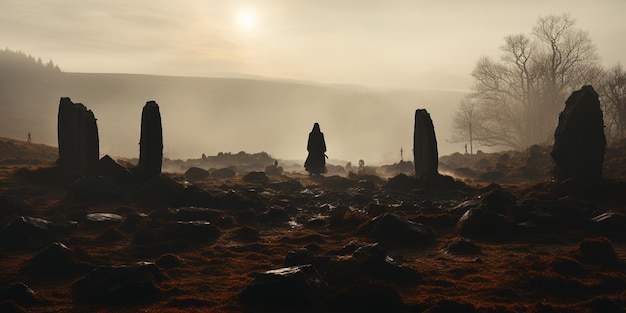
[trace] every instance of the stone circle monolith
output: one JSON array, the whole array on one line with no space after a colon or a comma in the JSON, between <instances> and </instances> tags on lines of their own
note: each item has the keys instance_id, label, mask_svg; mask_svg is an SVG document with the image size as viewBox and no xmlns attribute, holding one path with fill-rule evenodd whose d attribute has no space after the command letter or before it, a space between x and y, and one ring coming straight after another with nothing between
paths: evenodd
<instances>
[{"instance_id":1,"label":"stone circle monolith","mask_svg":"<svg viewBox=\"0 0 626 313\"><path fill-rule=\"evenodd\" d=\"M437 143L433 123L429 114L426 109L418 109L415 113L414 136L414 142L413 151L414 157L415 175L418 180L430 180L439 176L438 169L438 154Z\"/></svg>"},{"instance_id":2,"label":"stone circle monolith","mask_svg":"<svg viewBox=\"0 0 626 313\"><path fill-rule=\"evenodd\" d=\"M140 147L140 153L137 171L136 171L139 177L146 180L155 178L160 175L162 166L163 150L162 128L160 111L158 104L154 101L148 101L143 108L141 122Z\"/></svg>"},{"instance_id":3,"label":"stone circle monolith","mask_svg":"<svg viewBox=\"0 0 626 313\"><path fill-rule=\"evenodd\" d=\"M600 105L599 96L591 85L586 85L579 90L573 92L566 101L565 109L559 115L559 122L554 135L554 143L551 155L555 163L552 173L555 179L560 181L572 178L580 182L596 182L602 179L602 169L606 145L606 140L604 132L603 113Z\"/></svg>"}]
</instances>

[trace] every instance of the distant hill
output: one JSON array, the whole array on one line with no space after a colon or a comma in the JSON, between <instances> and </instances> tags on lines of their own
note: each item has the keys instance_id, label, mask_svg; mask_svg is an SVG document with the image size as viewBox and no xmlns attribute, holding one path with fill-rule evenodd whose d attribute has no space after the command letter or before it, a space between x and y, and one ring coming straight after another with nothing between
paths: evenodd
<instances>
[{"instance_id":1,"label":"distant hill","mask_svg":"<svg viewBox=\"0 0 626 313\"><path fill-rule=\"evenodd\" d=\"M58 152L57 148L42 144L27 143L26 141L22 141L0 137L0 164L42 164L54 162L58 159Z\"/></svg>"},{"instance_id":2,"label":"distant hill","mask_svg":"<svg viewBox=\"0 0 626 313\"><path fill-rule=\"evenodd\" d=\"M197 158L203 153L214 155L220 152L254 152L267 151L277 158L306 159L306 140L314 122L319 122L326 137L329 157L356 162L363 158L367 164L399 161L401 146L408 156L412 148L413 114L416 109L425 108L430 112L435 124L441 155L461 151L462 145L452 146L445 141L451 137L452 114L463 94L459 92L419 90L384 90L353 86L337 86L308 82L258 78L201 78L122 74L64 73L53 62L44 63L24 54L4 50L0 54L0 136L24 139L30 130L34 142L56 145L56 125L59 98L67 96L75 102L81 102L93 111L98 120L101 153L135 158L138 154L139 130L142 106L149 100L155 100L159 104L163 120L165 156L171 158Z\"/></svg>"}]
</instances>

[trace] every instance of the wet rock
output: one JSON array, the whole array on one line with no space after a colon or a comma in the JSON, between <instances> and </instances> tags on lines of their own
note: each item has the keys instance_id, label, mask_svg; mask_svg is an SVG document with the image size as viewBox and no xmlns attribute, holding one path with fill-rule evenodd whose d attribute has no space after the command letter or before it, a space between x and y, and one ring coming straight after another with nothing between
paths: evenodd
<instances>
[{"instance_id":1,"label":"wet rock","mask_svg":"<svg viewBox=\"0 0 626 313\"><path fill-rule=\"evenodd\" d=\"M415 171L415 177L421 181L427 181L438 176L438 153L437 144L434 127L429 113L424 109L418 109L415 113L414 136L414 143L413 148Z\"/></svg>"},{"instance_id":2,"label":"wet rock","mask_svg":"<svg viewBox=\"0 0 626 313\"><path fill-rule=\"evenodd\" d=\"M135 177L129 170L118 163L112 159L109 155L105 155L98 161L96 175L106 177L112 179L121 185L125 185L135 181Z\"/></svg>"},{"instance_id":3,"label":"wet rock","mask_svg":"<svg viewBox=\"0 0 626 313\"><path fill-rule=\"evenodd\" d=\"M332 306L342 312L405 312L405 306L400 296L396 290L388 286L373 284L360 285L350 286L347 290L343 291L332 299Z\"/></svg>"},{"instance_id":4,"label":"wet rock","mask_svg":"<svg viewBox=\"0 0 626 313\"><path fill-rule=\"evenodd\" d=\"M461 237L453 240L447 243L445 247L445 250L447 253L461 255L473 255L482 253L482 249L475 242L468 238Z\"/></svg>"},{"instance_id":5,"label":"wet rock","mask_svg":"<svg viewBox=\"0 0 626 313\"><path fill-rule=\"evenodd\" d=\"M602 237L598 238L587 238L580 242L578 248L574 251L573 256L582 262L592 264L614 264L620 261L610 241L605 238Z\"/></svg>"},{"instance_id":6,"label":"wet rock","mask_svg":"<svg viewBox=\"0 0 626 313\"><path fill-rule=\"evenodd\" d=\"M14 248L24 248L28 249L35 248L41 248L54 241L56 236L53 232L53 224L46 220L38 218L25 216L20 216L15 218L0 230L0 243L4 246Z\"/></svg>"},{"instance_id":7,"label":"wet rock","mask_svg":"<svg viewBox=\"0 0 626 313\"><path fill-rule=\"evenodd\" d=\"M138 263L120 266L103 266L95 269L83 277L72 285L73 291L79 301L94 302L112 305L120 303L145 302L150 302L158 300L163 294L164 291L157 285L160 283L169 279L156 264L148 262L136 262Z\"/></svg>"},{"instance_id":8,"label":"wet rock","mask_svg":"<svg viewBox=\"0 0 626 313\"><path fill-rule=\"evenodd\" d=\"M265 172L256 172L252 171L254 172L250 172L244 176L242 178L244 182L253 183L259 183L264 184L268 182L269 182L269 178L267 176Z\"/></svg>"},{"instance_id":9,"label":"wet rock","mask_svg":"<svg viewBox=\"0 0 626 313\"><path fill-rule=\"evenodd\" d=\"M434 236L431 229L421 224L410 221L395 214L387 213L376 217L359 227L357 234L367 236L380 242L386 245L394 246L398 245L423 246L434 242Z\"/></svg>"},{"instance_id":10,"label":"wet rock","mask_svg":"<svg viewBox=\"0 0 626 313\"><path fill-rule=\"evenodd\" d=\"M175 209L170 209L169 211L176 220L185 221L204 220L213 221L217 221L223 217L222 211L217 209L206 208L200 207L180 207Z\"/></svg>"},{"instance_id":11,"label":"wet rock","mask_svg":"<svg viewBox=\"0 0 626 313\"><path fill-rule=\"evenodd\" d=\"M48 277L53 276L79 275L84 274L91 270L93 268L85 263L77 261L73 251L63 244L59 242L55 242L50 245L38 253L24 264L21 269L22 272L35 274Z\"/></svg>"},{"instance_id":12,"label":"wet rock","mask_svg":"<svg viewBox=\"0 0 626 313\"><path fill-rule=\"evenodd\" d=\"M137 176L144 180L156 179L161 173L163 154L163 140L161 118L159 107L155 101L148 101L143 108L141 122L140 147L140 152L139 161L135 172Z\"/></svg>"},{"instance_id":13,"label":"wet rock","mask_svg":"<svg viewBox=\"0 0 626 313\"><path fill-rule=\"evenodd\" d=\"M192 181L202 180L208 177L210 172L206 170L201 168L195 167L190 167L184 174L185 178Z\"/></svg>"},{"instance_id":14,"label":"wet rock","mask_svg":"<svg viewBox=\"0 0 626 313\"><path fill-rule=\"evenodd\" d=\"M321 276L312 265L303 265L272 270L259 274L255 278L239 295L239 300L242 304L250 306L262 307L268 309L296 309L315 308L320 306L326 297L328 291L328 287Z\"/></svg>"},{"instance_id":15,"label":"wet rock","mask_svg":"<svg viewBox=\"0 0 626 313\"><path fill-rule=\"evenodd\" d=\"M22 282L18 282L4 288L0 288L0 302L7 300L11 300L21 304L33 303L37 302L36 293L32 289Z\"/></svg>"},{"instance_id":16,"label":"wet rock","mask_svg":"<svg viewBox=\"0 0 626 313\"><path fill-rule=\"evenodd\" d=\"M86 215L85 219L86 225L94 227L106 227L119 225L124 219L122 216L112 213L92 213Z\"/></svg>"},{"instance_id":17,"label":"wet rock","mask_svg":"<svg viewBox=\"0 0 626 313\"><path fill-rule=\"evenodd\" d=\"M169 269L174 268L180 268L187 267L187 266L184 261L184 260L173 254L167 254L160 256L155 262L155 264L159 266L159 268Z\"/></svg>"},{"instance_id":18,"label":"wet rock","mask_svg":"<svg viewBox=\"0 0 626 313\"><path fill-rule=\"evenodd\" d=\"M82 200L111 200L120 198L123 192L117 182L110 178L102 176L83 176L74 181L72 192L73 196Z\"/></svg>"},{"instance_id":19,"label":"wet rock","mask_svg":"<svg viewBox=\"0 0 626 313\"><path fill-rule=\"evenodd\" d=\"M624 231L624 227L626 226L626 215L616 212L607 212L594 217L591 220L593 228L599 233L609 236L613 236L623 238L626 234Z\"/></svg>"},{"instance_id":20,"label":"wet rock","mask_svg":"<svg viewBox=\"0 0 626 313\"><path fill-rule=\"evenodd\" d=\"M603 115L597 94L591 85L587 85L572 93L566 101L565 108L559 115L559 122L554 135L554 143L551 155L555 162L555 166L552 172L553 176L560 181L572 178L579 182L593 183L602 180L602 168L606 145L606 139L604 133Z\"/></svg>"},{"instance_id":21,"label":"wet rock","mask_svg":"<svg viewBox=\"0 0 626 313\"><path fill-rule=\"evenodd\" d=\"M517 232L517 225L511 221L508 217L479 208L475 208L468 211L460 218L457 224L457 228L462 236L473 238L487 239L496 241L504 237L507 237Z\"/></svg>"},{"instance_id":22,"label":"wet rock","mask_svg":"<svg viewBox=\"0 0 626 313\"><path fill-rule=\"evenodd\" d=\"M221 230L216 226L207 221L177 221L177 227L181 240L185 242L195 243L215 241L221 234Z\"/></svg>"},{"instance_id":23,"label":"wet rock","mask_svg":"<svg viewBox=\"0 0 626 313\"><path fill-rule=\"evenodd\" d=\"M225 179L232 178L236 176L236 172L233 169L229 168L223 168L214 171L210 173L210 176L214 178L221 179Z\"/></svg>"}]
</instances>

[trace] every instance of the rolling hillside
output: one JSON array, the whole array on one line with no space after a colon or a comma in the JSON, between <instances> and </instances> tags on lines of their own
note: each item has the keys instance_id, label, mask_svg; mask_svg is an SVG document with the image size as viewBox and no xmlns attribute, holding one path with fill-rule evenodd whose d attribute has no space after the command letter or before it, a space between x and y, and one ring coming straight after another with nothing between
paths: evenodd
<instances>
[{"instance_id":1,"label":"rolling hillside","mask_svg":"<svg viewBox=\"0 0 626 313\"><path fill-rule=\"evenodd\" d=\"M306 158L306 138L314 122L319 122L326 137L329 157L356 162L363 158L368 164L399 160L402 146L407 157L412 146L413 116L415 109L426 108L430 113L435 125L439 143L440 155L462 150L462 144L452 145L446 142L452 131L451 124L453 112L463 94L458 92L414 90L381 90L362 87L325 85L316 83L255 78L199 78L120 74L65 73L43 64L33 70L21 70L27 66L5 56L0 59L0 131L1 136L22 139L31 131L34 141L56 146L56 123L59 98L66 96L85 105L94 112L99 125L101 153L134 158L138 153L139 129L142 108L146 101L155 100L159 104L163 120L165 155L171 158L196 158L203 153L212 155L222 151L235 153L239 151L255 152L266 151L279 158L302 159Z\"/></svg>"}]
</instances>

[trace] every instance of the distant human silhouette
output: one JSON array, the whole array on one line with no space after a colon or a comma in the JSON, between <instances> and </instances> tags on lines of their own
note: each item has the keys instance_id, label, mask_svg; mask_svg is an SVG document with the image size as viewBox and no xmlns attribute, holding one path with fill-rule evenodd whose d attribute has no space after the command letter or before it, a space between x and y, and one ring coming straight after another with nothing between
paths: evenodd
<instances>
[{"instance_id":1,"label":"distant human silhouette","mask_svg":"<svg viewBox=\"0 0 626 313\"><path fill-rule=\"evenodd\" d=\"M305 162L305 169L311 174L319 175L327 172L325 161L326 156L325 154L326 150L326 146L323 133L320 130L319 124L315 123L312 130L309 134L308 142L307 146L308 156Z\"/></svg>"},{"instance_id":2,"label":"distant human silhouette","mask_svg":"<svg viewBox=\"0 0 626 313\"><path fill-rule=\"evenodd\" d=\"M30 145L31 141L31 134L32 133L28 132L27 144L28 142Z\"/></svg>"}]
</instances>

